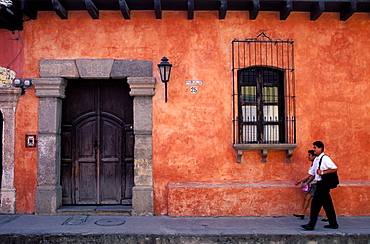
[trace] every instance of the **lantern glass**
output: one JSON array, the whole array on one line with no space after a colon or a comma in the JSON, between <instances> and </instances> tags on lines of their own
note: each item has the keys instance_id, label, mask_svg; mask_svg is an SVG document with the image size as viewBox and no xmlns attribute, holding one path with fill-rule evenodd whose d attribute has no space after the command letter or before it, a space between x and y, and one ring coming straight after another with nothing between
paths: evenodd
<instances>
[{"instance_id":1,"label":"lantern glass","mask_svg":"<svg viewBox=\"0 0 370 244\"><path fill-rule=\"evenodd\" d=\"M160 69L161 78L162 82L168 82L170 77L171 66L161 66Z\"/></svg>"},{"instance_id":2,"label":"lantern glass","mask_svg":"<svg viewBox=\"0 0 370 244\"><path fill-rule=\"evenodd\" d=\"M163 61L159 64L158 65L162 82L168 82L170 78L170 75L172 64L171 65L168 61L168 58L164 57L160 60Z\"/></svg>"}]
</instances>

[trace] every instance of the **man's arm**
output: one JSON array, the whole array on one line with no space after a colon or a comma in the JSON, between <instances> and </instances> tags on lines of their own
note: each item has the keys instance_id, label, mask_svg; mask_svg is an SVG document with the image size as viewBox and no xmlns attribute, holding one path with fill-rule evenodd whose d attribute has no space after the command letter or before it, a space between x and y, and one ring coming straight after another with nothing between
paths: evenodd
<instances>
[{"instance_id":1,"label":"man's arm","mask_svg":"<svg viewBox=\"0 0 370 244\"><path fill-rule=\"evenodd\" d=\"M318 170L317 172L319 175L328 174L332 173L337 172L338 168L334 169L324 170Z\"/></svg>"}]
</instances>

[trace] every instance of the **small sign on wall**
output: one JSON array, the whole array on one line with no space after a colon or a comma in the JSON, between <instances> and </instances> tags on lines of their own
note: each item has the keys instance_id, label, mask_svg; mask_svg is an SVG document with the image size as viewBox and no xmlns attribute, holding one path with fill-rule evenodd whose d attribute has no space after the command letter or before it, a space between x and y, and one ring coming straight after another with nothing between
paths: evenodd
<instances>
[{"instance_id":1,"label":"small sign on wall","mask_svg":"<svg viewBox=\"0 0 370 244\"><path fill-rule=\"evenodd\" d=\"M195 81L186 81L186 85L193 85L191 86L198 85L202 85L202 81L197 80Z\"/></svg>"},{"instance_id":2,"label":"small sign on wall","mask_svg":"<svg viewBox=\"0 0 370 244\"><path fill-rule=\"evenodd\" d=\"M196 81L186 81L186 85L190 85L191 86L190 88L190 92L191 94L195 94L198 93L199 89L198 85L199 87L199 85L203 85L203 82L198 80L194 80Z\"/></svg>"},{"instance_id":3,"label":"small sign on wall","mask_svg":"<svg viewBox=\"0 0 370 244\"><path fill-rule=\"evenodd\" d=\"M198 87L196 86L191 86L190 89L190 93L194 93L192 94L198 93Z\"/></svg>"},{"instance_id":4,"label":"small sign on wall","mask_svg":"<svg viewBox=\"0 0 370 244\"><path fill-rule=\"evenodd\" d=\"M32 147L36 147L37 140L36 139L36 135L34 135L26 134L26 146L27 148Z\"/></svg>"}]
</instances>

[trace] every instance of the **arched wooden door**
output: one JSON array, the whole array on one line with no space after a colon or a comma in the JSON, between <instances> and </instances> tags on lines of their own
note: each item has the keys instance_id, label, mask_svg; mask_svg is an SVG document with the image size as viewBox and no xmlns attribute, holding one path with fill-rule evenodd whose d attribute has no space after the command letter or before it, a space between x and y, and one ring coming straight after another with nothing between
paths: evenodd
<instances>
[{"instance_id":1,"label":"arched wooden door","mask_svg":"<svg viewBox=\"0 0 370 244\"><path fill-rule=\"evenodd\" d=\"M105 204L131 204L134 171L133 164L133 151L134 141L132 123L133 125L133 100L129 93L129 86L125 80L70 80L66 89L66 97L63 102L62 125L62 164L61 177L63 204L88 204L92 205Z\"/></svg>"}]
</instances>

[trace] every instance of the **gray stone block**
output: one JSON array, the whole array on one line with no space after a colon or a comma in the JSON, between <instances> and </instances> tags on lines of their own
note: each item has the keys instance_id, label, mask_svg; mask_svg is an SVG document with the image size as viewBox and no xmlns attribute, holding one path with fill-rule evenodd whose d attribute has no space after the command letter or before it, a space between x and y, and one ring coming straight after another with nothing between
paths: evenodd
<instances>
[{"instance_id":1,"label":"gray stone block","mask_svg":"<svg viewBox=\"0 0 370 244\"><path fill-rule=\"evenodd\" d=\"M58 186L37 186L36 191L36 214L41 215L54 215L57 213L57 209L61 206L62 188L60 185Z\"/></svg>"},{"instance_id":2,"label":"gray stone block","mask_svg":"<svg viewBox=\"0 0 370 244\"><path fill-rule=\"evenodd\" d=\"M153 175L152 177L153 172L152 167L152 162L151 160L139 159L137 160L135 160L135 173L134 177L135 185L138 186L151 186L153 181Z\"/></svg>"},{"instance_id":3,"label":"gray stone block","mask_svg":"<svg viewBox=\"0 0 370 244\"><path fill-rule=\"evenodd\" d=\"M140 60L128 59L126 60L115 60L114 63L112 71L111 76L114 79L119 79L129 77L151 77L152 75L152 62L144 60Z\"/></svg>"},{"instance_id":4,"label":"gray stone block","mask_svg":"<svg viewBox=\"0 0 370 244\"><path fill-rule=\"evenodd\" d=\"M114 59L77 59L76 62L78 68L79 74L81 78L90 79L109 79L112 69L114 61Z\"/></svg>"},{"instance_id":5,"label":"gray stone block","mask_svg":"<svg viewBox=\"0 0 370 244\"><path fill-rule=\"evenodd\" d=\"M65 88L67 84L67 80L63 78L36 78L32 80L36 90L35 96L38 97L53 97L64 98L65 96Z\"/></svg>"},{"instance_id":6,"label":"gray stone block","mask_svg":"<svg viewBox=\"0 0 370 244\"><path fill-rule=\"evenodd\" d=\"M62 99L58 98L47 97L45 98L40 99L39 103L38 114L39 118L38 123L38 127L39 133L56 133L60 134L61 132L61 123L62 103Z\"/></svg>"},{"instance_id":7,"label":"gray stone block","mask_svg":"<svg viewBox=\"0 0 370 244\"><path fill-rule=\"evenodd\" d=\"M127 81L130 86L131 92L130 90L130 95L133 96L137 97L140 96L154 96L155 94L154 89L156 81L157 80L153 77L129 77L127 80Z\"/></svg>"},{"instance_id":8,"label":"gray stone block","mask_svg":"<svg viewBox=\"0 0 370 244\"><path fill-rule=\"evenodd\" d=\"M135 159L144 159L151 160L152 158L152 136L150 135L136 135L135 133Z\"/></svg>"},{"instance_id":9,"label":"gray stone block","mask_svg":"<svg viewBox=\"0 0 370 244\"><path fill-rule=\"evenodd\" d=\"M56 134L39 134L38 139L38 164L37 179L39 186L46 185L55 185L59 184L60 174L61 149L60 142L60 135Z\"/></svg>"},{"instance_id":10,"label":"gray stone block","mask_svg":"<svg viewBox=\"0 0 370 244\"><path fill-rule=\"evenodd\" d=\"M74 78L79 77L79 76L75 60L41 60L39 61L40 69L40 77L45 78L59 77L70 78Z\"/></svg>"},{"instance_id":11,"label":"gray stone block","mask_svg":"<svg viewBox=\"0 0 370 244\"><path fill-rule=\"evenodd\" d=\"M153 193L153 187L151 186L137 186L133 187L133 211L134 215L150 215L148 216L154 215Z\"/></svg>"},{"instance_id":12,"label":"gray stone block","mask_svg":"<svg viewBox=\"0 0 370 244\"><path fill-rule=\"evenodd\" d=\"M152 101L151 97L135 97L134 100L134 120L135 128L134 126L135 134L151 134L152 128Z\"/></svg>"}]
</instances>

